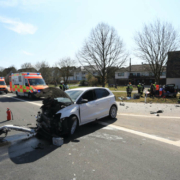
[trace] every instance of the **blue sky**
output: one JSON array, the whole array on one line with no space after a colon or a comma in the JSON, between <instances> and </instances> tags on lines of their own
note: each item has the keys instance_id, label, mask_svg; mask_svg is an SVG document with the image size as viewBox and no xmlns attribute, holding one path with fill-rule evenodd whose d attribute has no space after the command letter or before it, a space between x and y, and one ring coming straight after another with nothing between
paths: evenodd
<instances>
[{"instance_id":1,"label":"blue sky","mask_svg":"<svg viewBox=\"0 0 180 180\"><path fill-rule=\"evenodd\" d=\"M104 22L114 27L124 42L132 60L132 64L141 63L142 61L133 56L133 50L135 46L133 39L135 32L141 30L144 23L148 23L153 21L158 18L163 21L167 21L172 23L176 29L180 31L180 23L179 19L180 15L180 0L98 0L0 0L0 66L5 67L13 65L18 69L25 62L30 62L34 64L39 61L45 60L52 66L60 59L64 57L70 57L75 59L75 55L81 48L85 39L89 36L91 29L95 27L99 22Z\"/></svg>"}]
</instances>

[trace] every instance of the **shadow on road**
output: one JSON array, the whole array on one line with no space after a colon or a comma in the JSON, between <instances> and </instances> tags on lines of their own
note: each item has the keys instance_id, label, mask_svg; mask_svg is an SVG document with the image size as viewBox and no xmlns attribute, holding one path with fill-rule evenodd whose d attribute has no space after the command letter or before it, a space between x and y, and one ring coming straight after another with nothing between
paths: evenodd
<instances>
[{"instance_id":1,"label":"shadow on road","mask_svg":"<svg viewBox=\"0 0 180 180\"><path fill-rule=\"evenodd\" d=\"M22 101L17 100L20 99L25 101L34 102L42 102L43 99L38 98L28 99L28 97L22 97L12 96L12 98L7 97L3 96L1 97L0 95L1 99L0 97L0 102L4 103L9 102L24 102ZM4 93L3 95L5 95Z\"/></svg>"},{"instance_id":2,"label":"shadow on road","mask_svg":"<svg viewBox=\"0 0 180 180\"><path fill-rule=\"evenodd\" d=\"M52 145L52 142L48 141L45 139L44 138L40 139L34 137L29 139L24 139L14 142L9 146L8 151L10 159L16 164L18 164L31 163L40 159L52 152L58 148L62 148ZM80 142L79 138L95 132L106 126L104 126L100 124L98 124L98 121L97 121L79 127L73 136L66 138L64 138L64 144L68 144L70 142L76 143ZM115 120L111 120L111 123L115 122L118 119L113 119ZM109 118L103 118L103 121L109 120ZM41 144L40 148L38 148L38 144Z\"/></svg>"}]
</instances>

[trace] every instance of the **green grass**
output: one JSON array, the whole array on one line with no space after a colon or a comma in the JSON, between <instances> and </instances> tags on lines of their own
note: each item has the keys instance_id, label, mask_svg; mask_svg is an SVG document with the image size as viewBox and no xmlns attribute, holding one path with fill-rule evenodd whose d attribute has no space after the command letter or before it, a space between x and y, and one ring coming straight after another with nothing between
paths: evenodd
<instances>
[{"instance_id":1,"label":"green grass","mask_svg":"<svg viewBox=\"0 0 180 180\"><path fill-rule=\"evenodd\" d=\"M158 97L153 98L147 97L146 100L147 103L167 103L176 104L178 100L178 97L175 98L173 97L164 98ZM127 97L127 93L123 92L113 92L114 96L115 94L116 100L117 101L118 101L122 102L119 98L120 97L125 97L123 98ZM123 101L123 102L129 102L144 103L145 101L144 94L142 98L141 96L140 99L136 99L124 100ZM132 96L136 93L132 93L131 96L134 97Z\"/></svg>"}]
</instances>

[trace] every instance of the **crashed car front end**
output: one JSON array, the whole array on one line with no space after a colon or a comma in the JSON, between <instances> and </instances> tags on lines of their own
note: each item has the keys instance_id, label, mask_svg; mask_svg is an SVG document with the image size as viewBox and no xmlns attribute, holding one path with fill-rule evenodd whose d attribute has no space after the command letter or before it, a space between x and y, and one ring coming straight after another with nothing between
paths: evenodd
<instances>
[{"instance_id":1,"label":"crashed car front end","mask_svg":"<svg viewBox=\"0 0 180 180\"><path fill-rule=\"evenodd\" d=\"M39 111L37 115L37 133L41 135L45 136L48 138L57 137L62 136L68 133L69 129L69 117L65 117L61 118L61 114L60 112L61 110L73 105L74 104L70 98L67 94L60 90L58 88L58 91L61 91L62 94L57 93L52 95L47 96L47 93L42 93L41 97L45 97L44 101L43 99L43 104L41 107L41 112ZM48 89L52 90L52 88L48 88ZM46 92L48 92L47 88L46 90ZM55 91L57 91L56 88Z\"/></svg>"}]
</instances>

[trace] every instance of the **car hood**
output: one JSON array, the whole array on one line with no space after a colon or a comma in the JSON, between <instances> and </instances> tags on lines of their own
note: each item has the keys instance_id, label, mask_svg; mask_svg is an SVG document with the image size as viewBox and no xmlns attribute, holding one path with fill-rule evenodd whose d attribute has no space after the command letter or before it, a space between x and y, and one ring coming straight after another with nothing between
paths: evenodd
<instances>
[{"instance_id":1,"label":"car hood","mask_svg":"<svg viewBox=\"0 0 180 180\"><path fill-rule=\"evenodd\" d=\"M59 98L62 97L70 99L71 103L74 104L74 103L67 93L66 93L60 89L53 87L48 87L50 88L46 88L44 89L40 92L35 95L35 96L39 98L40 97L51 99Z\"/></svg>"}]
</instances>

